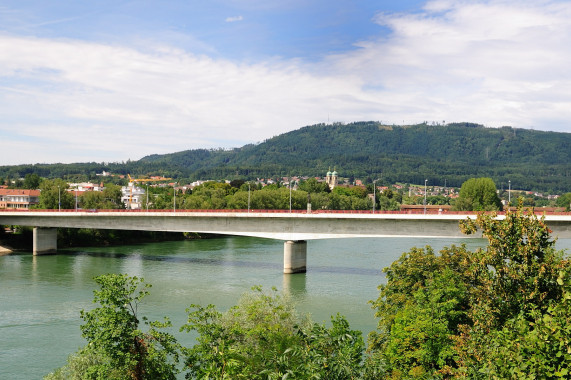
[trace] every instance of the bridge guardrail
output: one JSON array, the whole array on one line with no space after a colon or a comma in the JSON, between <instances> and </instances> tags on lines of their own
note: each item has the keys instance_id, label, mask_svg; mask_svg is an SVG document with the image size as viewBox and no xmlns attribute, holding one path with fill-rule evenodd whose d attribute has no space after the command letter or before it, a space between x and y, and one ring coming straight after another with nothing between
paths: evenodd
<instances>
[{"instance_id":1,"label":"bridge guardrail","mask_svg":"<svg viewBox=\"0 0 571 380\"><path fill-rule=\"evenodd\" d=\"M187 213L191 212L198 213L258 213L307 214L307 210L260 209L178 209L175 210L171 209L139 209L135 210L117 209L41 209L0 209L0 212L16 212L20 213L35 212L50 212L73 213L77 212L90 213L106 212L107 213L145 213L149 212L158 213ZM480 212L455 211L445 210L421 210L410 210L402 211L396 210L392 211L386 210L375 210L375 213L371 210L312 210L309 214L369 214L392 215L421 215L425 214L430 215L476 215ZM571 215L571 212L547 210L540 210L534 209L535 215ZM505 215L506 211L500 211L496 215ZM493 212L486 212L485 213L490 214Z\"/></svg>"}]
</instances>

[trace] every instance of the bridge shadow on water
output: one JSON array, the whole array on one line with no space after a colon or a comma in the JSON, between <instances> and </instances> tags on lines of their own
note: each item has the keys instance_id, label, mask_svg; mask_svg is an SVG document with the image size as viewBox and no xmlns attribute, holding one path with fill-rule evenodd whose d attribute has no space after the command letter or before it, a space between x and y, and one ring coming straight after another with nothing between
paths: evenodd
<instances>
[{"instance_id":1,"label":"bridge shadow on water","mask_svg":"<svg viewBox=\"0 0 571 380\"><path fill-rule=\"evenodd\" d=\"M274 263L266 263L257 261L233 260L218 257L208 258L156 255L131 254L85 251L66 250L66 253L61 252L57 253L72 256L84 256L102 258L111 258L125 260L135 260L152 261L170 263L183 263L218 266L225 267L235 267L253 268L274 269L278 271L283 270L283 265ZM318 266L308 265L307 273L322 273L378 276L382 276L382 271L377 269L350 267Z\"/></svg>"}]
</instances>

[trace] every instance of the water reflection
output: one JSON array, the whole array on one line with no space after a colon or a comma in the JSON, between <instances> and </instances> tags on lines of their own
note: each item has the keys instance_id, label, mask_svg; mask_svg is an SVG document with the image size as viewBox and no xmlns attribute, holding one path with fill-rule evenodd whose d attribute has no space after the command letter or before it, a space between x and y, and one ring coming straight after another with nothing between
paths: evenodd
<instances>
[{"instance_id":1,"label":"water reflection","mask_svg":"<svg viewBox=\"0 0 571 380\"><path fill-rule=\"evenodd\" d=\"M85 256L101 258L120 259L124 261L136 261L140 262L145 261L153 261L179 263L187 263L222 266L239 267L274 268L282 269L280 265L258 261L247 261L234 259L235 256L228 253L218 256L214 255L209 258L202 257L174 256L166 255L162 256L154 255L147 255L139 253L126 254L120 253L112 253L89 251L67 251L65 255L80 257ZM133 272L128 268L137 268L132 264L125 264L126 271L130 273Z\"/></svg>"},{"instance_id":2,"label":"water reflection","mask_svg":"<svg viewBox=\"0 0 571 380\"><path fill-rule=\"evenodd\" d=\"M305 295L307 291L306 286L306 273L297 273L295 274L284 274L283 276L282 289L284 293L293 297L297 297Z\"/></svg>"}]
</instances>

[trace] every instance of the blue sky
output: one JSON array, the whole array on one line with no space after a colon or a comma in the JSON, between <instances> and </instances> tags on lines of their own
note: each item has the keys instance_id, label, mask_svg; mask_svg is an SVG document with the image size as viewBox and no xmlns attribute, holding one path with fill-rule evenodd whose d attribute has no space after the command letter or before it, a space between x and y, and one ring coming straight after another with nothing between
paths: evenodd
<instances>
[{"instance_id":1,"label":"blue sky","mask_svg":"<svg viewBox=\"0 0 571 380\"><path fill-rule=\"evenodd\" d=\"M523 128L571 132L571 1L534 0L434 1L297 0L283 1L240 0L84 1L6 0L0 3L0 165L89 161L104 162L137 159L152 153L165 153L197 148L238 147L315 123L372 120L398 124L468 121L495 127L506 125Z\"/></svg>"}]
</instances>

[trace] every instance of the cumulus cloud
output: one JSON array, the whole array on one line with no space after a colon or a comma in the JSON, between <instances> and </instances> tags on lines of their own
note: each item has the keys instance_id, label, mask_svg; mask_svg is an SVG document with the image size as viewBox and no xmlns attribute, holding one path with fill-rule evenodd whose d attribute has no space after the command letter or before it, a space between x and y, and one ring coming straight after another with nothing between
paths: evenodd
<instances>
[{"instance_id":1,"label":"cumulus cloud","mask_svg":"<svg viewBox=\"0 0 571 380\"><path fill-rule=\"evenodd\" d=\"M490 1L482 2L435 1L427 4L424 12L417 14L378 14L375 21L393 31L387 38L362 42L358 50L350 54L332 57L328 62L340 72L354 71L362 73L362 77L371 85L382 89L379 94L394 94L400 98L400 104L411 104L412 117L428 120L468 120L499 126L504 124L542 129L569 130L567 121L571 115L571 94L571 76L566 63L571 55L571 22L571 3Z\"/></svg>"},{"instance_id":2,"label":"cumulus cloud","mask_svg":"<svg viewBox=\"0 0 571 380\"><path fill-rule=\"evenodd\" d=\"M356 43L354 51L331 55L318 62L276 59L252 63L243 63L201 55L167 46L148 47L144 51L135 47L0 34L0 113L5 116L0 122L0 164L31 162L113 161L196 148L241 146L310 124L331 121L377 120L396 124L429 121L472 121L492 126L511 125L517 127L569 131L568 122L571 118L571 73L567 67L571 54L571 3L491 1L469 2L429 1L422 12L414 14L378 14L373 21L391 30L388 35Z\"/></svg>"}]
</instances>

